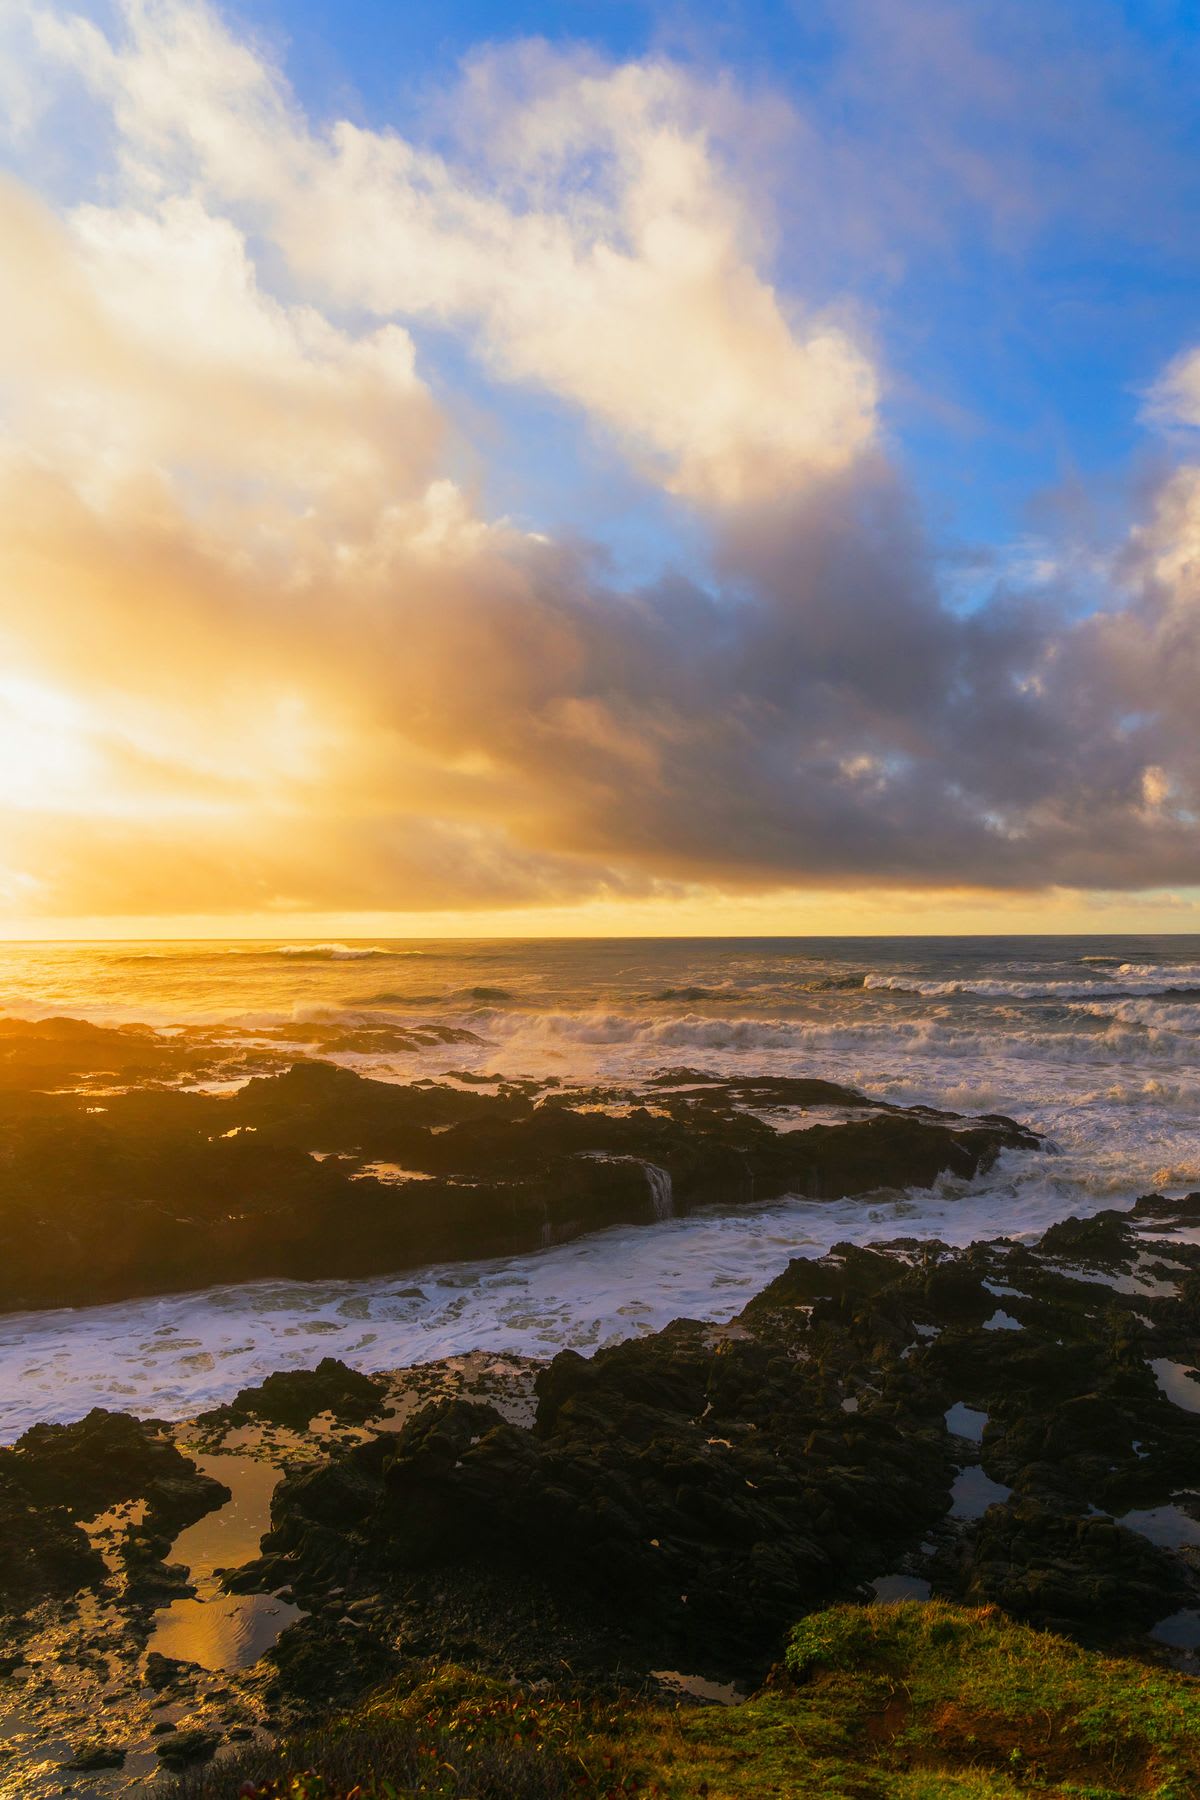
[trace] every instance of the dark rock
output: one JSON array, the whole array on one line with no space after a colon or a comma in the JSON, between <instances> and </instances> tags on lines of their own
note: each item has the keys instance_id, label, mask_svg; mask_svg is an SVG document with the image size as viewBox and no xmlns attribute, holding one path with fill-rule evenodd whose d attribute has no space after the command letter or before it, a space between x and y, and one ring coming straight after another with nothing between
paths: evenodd
<instances>
[{"instance_id":1,"label":"dark rock","mask_svg":"<svg viewBox=\"0 0 1200 1800\"><path fill-rule=\"evenodd\" d=\"M189 1570L183 1565L158 1562L130 1572L126 1579L125 1598L128 1604L136 1606L164 1606L174 1600L194 1593Z\"/></svg>"},{"instance_id":2,"label":"dark rock","mask_svg":"<svg viewBox=\"0 0 1200 1800\"><path fill-rule=\"evenodd\" d=\"M1141 1631L1189 1602L1190 1585L1179 1562L1165 1551L1106 1517L1061 1511L1031 1499L990 1508L961 1552L957 1588L973 1604L995 1603L1023 1622L1104 1644Z\"/></svg>"},{"instance_id":3,"label":"dark rock","mask_svg":"<svg viewBox=\"0 0 1200 1800\"><path fill-rule=\"evenodd\" d=\"M666 1206L679 1213L712 1202L752 1202L787 1193L826 1199L886 1185L926 1186L947 1172L970 1177L1009 1145L1033 1146L1038 1140L1008 1119L975 1119L873 1102L851 1089L804 1077L733 1081L695 1075L629 1088L547 1091L545 1084L508 1083L492 1094L425 1080L399 1086L325 1063L306 1061L249 1081L234 1095L177 1091L160 1085L107 1094L103 1114L88 1111L86 1094L0 1084L0 1150L7 1194L0 1222L0 1308L80 1304L268 1276L308 1278L389 1273L439 1260L523 1252L619 1223L652 1223ZM114 1043L87 1030L79 1036L67 1062L91 1068L131 1046L168 1072L196 1059L195 1048L145 1031ZM871 1115L822 1123L802 1132L779 1130L759 1114L801 1106L817 1112L849 1105ZM373 1164L418 1171L426 1180L379 1179ZM231 1051L212 1040L204 1053L228 1059ZM43 1253L51 1231L56 1255Z\"/></svg>"},{"instance_id":4,"label":"dark rock","mask_svg":"<svg viewBox=\"0 0 1200 1800\"><path fill-rule=\"evenodd\" d=\"M166 1656L156 1651L151 1651L147 1657L145 1671L145 1683L153 1690L158 1692L175 1683L180 1677L194 1674L196 1665Z\"/></svg>"},{"instance_id":5,"label":"dark rock","mask_svg":"<svg viewBox=\"0 0 1200 1800\"><path fill-rule=\"evenodd\" d=\"M79 1421L68 1425L35 1425L9 1451L0 1451L0 1469L12 1475L36 1504L67 1507L76 1519L88 1519L124 1500L145 1499L155 1520L180 1529L231 1497L229 1488L198 1470L161 1427L126 1415L95 1408Z\"/></svg>"},{"instance_id":6,"label":"dark rock","mask_svg":"<svg viewBox=\"0 0 1200 1800\"><path fill-rule=\"evenodd\" d=\"M1130 1241L1127 1215L1114 1211L1106 1211L1085 1219L1070 1217L1051 1226L1042 1236L1040 1247L1043 1252L1056 1257L1094 1267L1119 1268L1127 1266L1137 1249Z\"/></svg>"},{"instance_id":7,"label":"dark rock","mask_svg":"<svg viewBox=\"0 0 1200 1800\"><path fill-rule=\"evenodd\" d=\"M341 1622L313 1618L299 1621L284 1632L267 1657L277 1673L267 1689L267 1697L276 1705L282 1703L302 1715L311 1716L312 1709L333 1706L381 1683L401 1666L397 1653L373 1633Z\"/></svg>"},{"instance_id":8,"label":"dark rock","mask_svg":"<svg viewBox=\"0 0 1200 1800\"><path fill-rule=\"evenodd\" d=\"M383 1628L387 1613L406 1653L444 1655L470 1642L473 1656L530 1677L546 1668L687 1666L721 1657L730 1673L761 1674L787 1621L896 1567L924 1567L944 1592L998 1603L1020 1616L1096 1643L1119 1643L1197 1596L1186 1562L1098 1512L1177 1504L1178 1490L1200 1482L1197 1420L1160 1393L1148 1360L1166 1342L1189 1367L1200 1361L1178 1269L1179 1296L1148 1299L1069 1272L1084 1254L1132 1268L1139 1246L1132 1222L1104 1220L1094 1231L1055 1231L1039 1246L1000 1242L954 1252L937 1243L837 1249L818 1261L798 1259L726 1328L686 1321L586 1358L564 1351L538 1375L535 1425L519 1429L479 1401L439 1400L414 1415L396 1435L381 1434L288 1477L277 1492L263 1558L239 1577L248 1585L289 1589L314 1612L293 1641L314 1643L339 1610ZM986 1474L1015 1492L980 1521L952 1521L947 1515L954 1469L975 1447L949 1434L944 1413L960 1400L988 1415L979 1454ZM999 1291L1020 1313L1022 1330L988 1330ZM1200 1279L1200 1248L1180 1244L1176 1255ZM1147 1305L1157 1308L1152 1331L1138 1320Z\"/></svg>"},{"instance_id":9,"label":"dark rock","mask_svg":"<svg viewBox=\"0 0 1200 1800\"><path fill-rule=\"evenodd\" d=\"M354 1370L335 1358L325 1357L314 1370L276 1372L257 1386L240 1390L231 1404L229 1411L264 1418L302 1431L315 1415L328 1412L342 1422L362 1422L377 1415L383 1407L386 1390L384 1384Z\"/></svg>"},{"instance_id":10,"label":"dark rock","mask_svg":"<svg viewBox=\"0 0 1200 1800\"><path fill-rule=\"evenodd\" d=\"M303 1601L314 1583L373 1580L441 1613L439 1643L445 1648L450 1610L433 1600L435 1586L454 1591L454 1641L509 1642L531 1608L540 1615L531 1650L544 1657L547 1633L602 1655L620 1643L646 1655L720 1655L744 1667L767 1658L790 1617L863 1578L945 1508L951 1470L936 1400L921 1401L898 1372L893 1417L848 1416L828 1392L822 1373L787 1354L794 1318L776 1316L762 1335L713 1343L707 1328L681 1322L653 1338L619 1346L592 1359L559 1356L541 1379L538 1425L530 1432L509 1425L491 1408L463 1400L437 1402L416 1415L393 1439L380 1438L288 1480L278 1492L259 1582L290 1580Z\"/></svg>"},{"instance_id":11,"label":"dark rock","mask_svg":"<svg viewBox=\"0 0 1200 1800\"><path fill-rule=\"evenodd\" d=\"M219 1733L195 1728L174 1732L157 1747L156 1754L167 1767L178 1768L210 1759L221 1741Z\"/></svg>"},{"instance_id":12,"label":"dark rock","mask_svg":"<svg viewBox=\"0 0 1200 1800\"><path fill-rule=\"evenodd\" d=\"M91 1771L122 1766L127 1753L125 1749L98 1741L82 1745L63 1767L72 1771Z\"/></svg>"},{"instance_id":13,"label":"dark rock","mask_svg":"<svg viewBox=\"0 0 1200 1800\"><path fill-rule=\"evenodd\" d=\"M199 1471L158 1425L97 1408L72 1425L36 1425L11 1448L0 1448L0 1608L19 1610L48 1595L65 1596L83 1587L103 1585L109 1578L105 1564L78 1524L122 1502L143 1498L148 1508L143 1541L156 1541L159 1556L177 1531L231 1496L229 1489ZM146 1565L141 1578L153 1585L153 1571Z\"/></svg>"},{"instance_id":14,"label":"dark rock","mask_svg":"<svg viewBox=\"0 0 1200 1800\"><path fill-rule=\"evenodd\" d=\"M0 1611L18 1612L48 1596L63 1596L83 1587L101 1584L108 1576L103 1560L63 1506L36 1505L22 1484L9 1474L0 1450Z\"/></svg>"}]
</instances>

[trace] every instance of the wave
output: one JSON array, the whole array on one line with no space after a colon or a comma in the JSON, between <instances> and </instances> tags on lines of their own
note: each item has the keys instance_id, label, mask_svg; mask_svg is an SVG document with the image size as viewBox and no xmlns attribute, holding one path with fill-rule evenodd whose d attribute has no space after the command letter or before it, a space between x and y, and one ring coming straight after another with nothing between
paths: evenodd
<instances>
[{"instance_id":1,"label":"wave","mask_svg":"<svg viewBox=\"0 0 1200 1800\"><path fill-rule=\"evenodd\" d=\"M1007 1086L1015 1066L1043 1066L1058 1079L1068 1069L1177 1066L1181 1071L1197 1061L1196 1040L1187 1008L1140 1013L1143 1002L1129 1000L1127 1018L1113 1006L1082 1006L1021 1028L1007 1022L1003 1028L933 1014L899 1019L858 1014L820 1019L789 1019L685 1013L655 1018L619 1011L481 1012L471 1022L514 1059L567 1058L580 1067L644 1068L655 1056L697 1052L738 1059L761 1054L767 1067L778 1068L780 1055L804 1058L807 1069L879 1089L899 1077L907 1089L917 1074L921 1098L939 1095L949 1078L956 1087L965 1068L986 1071L986 1085Z\"/></svg>"},{"instance_id":2,"label":"wave","mask_svg":"<svg viewBox=\"0 0 1200 1800\"><path fill-rule=\"evenodd\" d=\"M1176 985L1188 979L1200 981L1200 964L1191 961L1153 964L1126 962L1119 964L1117 974Z\"/></svg>"},{"instance_id":3,"label":"wave","mask_svg":"<svg viewBox=\"0 0 1200 1800\"><path fill-rule=\"evenodd\" d=\"M108 962L119 965L127 964L180 962L186 960L195 953L171 953L144 951L146 952L125 952L105 958Z\"/></svg>"},{"instance_id":4,"label":"wave","mask_svg":"<svg viewBox=\"0 0 1200 1800\"><path fill-rule=\"evenodd\" d=\"M1001 978L979 978L959 977L940 979L924 978L907 973L898 975L868 974L863 979L863 988L874 991L888 991L921 998L946 998L960 995L1004 999L1057 999L1086 998L1109 991L1099 982L1083 984L1078 981L1017 981Z\"/></svg>"},{"instance_id":5,"label":"wave","mask_svg":"<svg viewBox=\"0 0 1200 1800\"><path fill-rule=\"evenodd\" d=\"M672 1002L697 1003L706 1001L721 1002L731 1002L744 998L736 989L699 986L667 987L650 996L650 1001L655 1003Z\"/></svg>"},{"instance_id":6,"label":"wave","mask_svg":"<svg viewBox=\"0 0 1200 1800\"><path fill-rule=\"evenodd\" d=\"M862 979L865 990L888 991L920 998L947 998L960 995L1000 999L1043 999L1052 1001L1185 998L1200 990L1200 964L1164 966L1119 964L1111 976L1099 974L1091 981L1064 979L1020 980L998 977L955 977L943 979L923 978L909 973L897 974L870 973Z\"/></svg>"},{"instance_id":7,"label":"wave","mask_svg":"<svg viewBox=\"0 0 1200 1800\"><path fill-rule=\"evenodd\" d=\"M1165 1031L1169 1033L1195 1033L1200 1030L1200 990L1173 990L1163 995L1109 995L1094 999L1079 1008L1080 1012L1098 1018L1111 1018L1128 1025L1140 1025L1151 1031ZM1164 998L1172 1003L1169 1011L1164 1011L1162 1005Z\"/></svg>"},{"instance_id":8,"label":"wave","mask_svg":"<svg viewBox=\"0 0 1200 1800\"><path fill-rule=\"evenodd\" d=\"M963 1245L998 1234L1029 1238L1070 1213L1083 1217L1135 1197L1128 1185L1064 1186L1037 1157L1013 1156L970 1187L948 1178L915 1194L884 1190L867 1199L812 1202L783 1199L758 1208L711 1209L649 1227L619 1227L531 1254L417 1268L400 1279L266 1281L79 1309L10 1315L0 1336L0 1442L9 1442L38 1420L75 1420L93 1406L118 1407L153 1417L181 1419L225 1400L271 1371L311 1362L314 1331L338 1358L361 1369L397 1368L475 1351L522 1354L542 1360L566 1347L583 1354L663 1327L678 1316L725 1321L795 1257L818 1257L840 1242L867 1244L902 1236Z\"/></svg>"},{"instance_id":9,"label":"wave","mask_svg":"<svg viewBox=\"0 0 1200 1800\"><path fill-rule=\"evenodd\" d=\"M350 946L340 943L302 944L282 945L273 948L273 954L301 960L340 961L356 961L382 958L386 959L421 956L423 952L412 950L400 950L376 946Z\"/></svg>"}]
</instances>

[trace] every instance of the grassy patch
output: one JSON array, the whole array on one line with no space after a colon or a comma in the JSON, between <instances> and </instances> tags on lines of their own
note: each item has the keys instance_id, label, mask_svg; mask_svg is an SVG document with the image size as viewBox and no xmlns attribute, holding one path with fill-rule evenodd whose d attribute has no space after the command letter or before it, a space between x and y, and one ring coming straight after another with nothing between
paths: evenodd
<instances>
[{"instance_id":1,"label":"grassy patch","mask_svg":"<svg viewBox=\"0 0 1200 1800\"><path fill-rule=\"evenodd\" d=\"M524 1693L460 1670L443 1669L415 1687L381 1692L350 1716L268 1754L246 1752L181 1781L175 1800L233 1800L246 1781L274 1800L406 1800L417 1794L453 1800L565 1800L566 1795L704 1797L713 1800L988 1800L1188 1800L1200 1793L1200 1684L1135 1662L1099 1657L1060 1638L1015 1624L994 1610L911 1603L897 1606L843 1607L813 1615L794 1629L779 1682L736 1707L676 1707L631 1697L613 1704Z\"/></svg>"}]
</instances>

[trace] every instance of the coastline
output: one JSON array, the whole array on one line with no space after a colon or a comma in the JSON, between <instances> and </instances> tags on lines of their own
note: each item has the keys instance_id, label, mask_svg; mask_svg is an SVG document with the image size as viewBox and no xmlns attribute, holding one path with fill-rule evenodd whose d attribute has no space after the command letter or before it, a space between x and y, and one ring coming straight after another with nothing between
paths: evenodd
<instances>
[{"instance_id":1,"label":"coastline","mask_svg":"<svg viewBox=\"0 0 1200 1800\"><path fill-rule=\"evenodd\" d=\"M60 1790L71 1725L104 1703L107 1730L129 1748L121 1768L89 1776L96 1794L120 1793L172 1735L203 1757L254 1745L432 1662L450 1660L527 1684L569 1668L597 1692L653 1688L655 1669L753 1688L778 1655L789 1624L829 1602L924 1590L940 1600L995 1604L1036 1627L1192 1672L1195 1650L1163 1639L1200 1623L1200 1387L1193 1296L1200 1274L1200 1195L1052 1228L1037 1247L1001 1240L959 1251L904 1242L798 1260L728 1325L684 1321L586 1360L565 1351L548 1364L483 1357L392 1374L379 1388L332 1362L308 1377L289 1371L184 1428L136 1430L180 1444L206 1477L264 1461L285 1470L262 1549L219 1576L206 1549L238 1495L184 1527L198 1562L173 1568L178 1532L147 1536L127 1515L111 1521L105 1572L8 1615L3 1693L31 1724L0 1776L30 1794ZM275 1607L283 1635L244 1671L149 1661L164 1612L193 1611L201 1642L217 1642L203 1611L246 1609ZM82 1427L51 1431L57 1480L83 1479L70 1450ZM297 1411L332 1400L343 1416L297 1425Z\"/></svg>"}]
</instances>

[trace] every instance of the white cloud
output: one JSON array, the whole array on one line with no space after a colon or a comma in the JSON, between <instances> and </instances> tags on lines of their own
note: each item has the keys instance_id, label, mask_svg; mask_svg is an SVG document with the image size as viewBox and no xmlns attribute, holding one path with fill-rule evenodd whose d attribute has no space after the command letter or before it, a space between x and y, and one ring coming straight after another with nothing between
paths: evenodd
<instances>
[{"instance_id":1,"label":"white cloud","mask_svg":"<svg viewBox=\"0 0 1200 1800\"><path fill-rule=\"evenodd\" d=\"M648 474L700 500L738 503L783 493L808 476L839 470L869 445L875 430L877 376L865 352L834 317L782 301L754 262L761 238L750 194L733 186L711 125L728 123L728 96L714 99L665 64L638 64L609 69L550 55L476 65L468 93L489 134L484 153L450 161L398 136L341 123L318 133L300 116L281 78L204 7L179 0L126 0L123 39L113 44L87 23L46 13L42 41L102 95L113 111L130 191L150 195L198 193L212 209L241 211L283 251L298 281L335 304L389 318L434 320L463 331L494 374L551 389L616 435Z\"/></svg>"}]
</instances>

